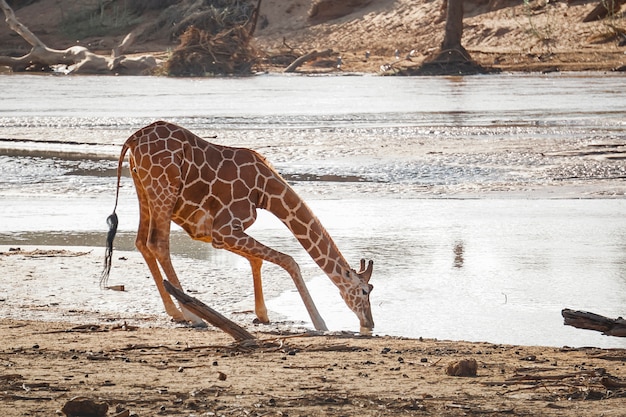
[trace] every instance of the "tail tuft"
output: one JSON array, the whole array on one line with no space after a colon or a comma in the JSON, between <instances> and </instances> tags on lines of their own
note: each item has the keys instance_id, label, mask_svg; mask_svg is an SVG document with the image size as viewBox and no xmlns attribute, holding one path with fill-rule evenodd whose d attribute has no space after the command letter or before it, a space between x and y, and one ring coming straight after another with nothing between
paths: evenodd
<instances>
[{"instance_id":1,"label":"tail tuft","mask_svg":"<svg viewBox=\"0 0 626 417\"><path fill-rule=\"evenodd\" d=\"M113 242L117 231L118 223L118 219L117 215L114 211L107 219L107 223L109 227L107 238L105 255L104 268L100 280L100 286L102 287L106 286L111 268L112 262L113 246Z\"/></svg>"}]
</instances>

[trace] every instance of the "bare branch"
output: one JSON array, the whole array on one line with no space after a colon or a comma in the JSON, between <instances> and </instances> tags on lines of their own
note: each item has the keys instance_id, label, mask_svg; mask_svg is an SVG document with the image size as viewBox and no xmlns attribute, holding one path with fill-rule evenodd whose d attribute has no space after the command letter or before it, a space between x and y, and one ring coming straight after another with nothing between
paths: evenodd
<instances>
[{"instance_id":1,"label":"bare branch","mask_svg":"<svg viewBox=\"0 0 626 417\"><path fill-rule=\"evenodd\" d=\"M133 32L127 35L118 47L114 48L111 57L107 57L90 52L87 48L80 46L75 46L62 50L52 49L46 45L22 23L17 18L14 12L5 0L0 0L0 8L4 12L5 20L10 28L32 46L31 51L22 57L0 56L0 66L9 66L15 71L22 71L30 67L50 67L58 65L67 65L67 73L99 73L122 72L133 74L141 74L157 66L157 60L151 56L144 56L133 58L125 57L121 55L130 45L137 35Z\"/></svg>"}]
</instances>

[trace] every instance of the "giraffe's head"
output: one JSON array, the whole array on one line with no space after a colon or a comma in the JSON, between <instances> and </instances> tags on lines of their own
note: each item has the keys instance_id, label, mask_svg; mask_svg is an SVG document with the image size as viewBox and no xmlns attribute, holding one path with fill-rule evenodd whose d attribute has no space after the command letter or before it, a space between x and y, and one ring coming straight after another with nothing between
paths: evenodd
<instances>
[{"instance_id":1,"label":"giraffe's head","mask_svg":"<svg viewBox=\"0 0 626 417\"><path fill-rule=\"evenodd\" d=\"M366 268L366 261L361 258L360 265L360 269L358 272L352 268L346 272L347 278L347 284L341 291L341 295L350 309L359 317L361 333L371 333L374 327L374 322L372 316L370 301L370 294L373 288L369 282L373 268L373 261L369 261Z\"/></svg>"}]
</instances>

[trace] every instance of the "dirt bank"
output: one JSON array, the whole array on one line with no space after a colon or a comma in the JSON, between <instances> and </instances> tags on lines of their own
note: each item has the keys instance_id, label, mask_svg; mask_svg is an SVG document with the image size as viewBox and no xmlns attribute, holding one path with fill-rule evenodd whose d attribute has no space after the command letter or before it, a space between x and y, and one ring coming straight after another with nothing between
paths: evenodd
<instances>
[{"instance_id":1,"label":"dirt bank","mask_svg":"<svg viewBox=\"0 0 626 417\"><path fill-rule=\"evenodd\" d=\"M52 415L74 396L82 396L109 404L109 415L133 415L309 416L332 415L355 416L434 415L512 415L575 416L586 415L623 416L626 391L626 350L613 350L528 347L430 340L416 340L387 337L358 337L347 335L316 336L256 333L263 345L255 348L234 345L222 332L180 328L132 328L116 322L109 325L77 326L67 323L28 322L2 319L0 328L4 341L0 350L0 412L3 416ZM476 377L449 376L445 369L461 360L477 361Z\"/></svg>"},{"instance_id":2,"label":"dirt bank","mask_svg":"<svg viewBox=\"0 0 626 417\"><path fill-rule=\"evenodd\" d=\"M310 19L312 0L263 0L254 43L259 51L259 69L278 71L285 67L284 63L269 64L266 58L271 55L287 53L298 55L317 50L333 49L332 55L301 67L302 72L380 72L381 66L401 67L418 65L437 50L443 37L444 24L440 1L380 0L347 2L352 6L333 10L322 10ZM483 65L507 71L614 70L624 66L626 46L618 46L626 23L621 14L599 22L582 23L584 18L596 6L596 2L579 1L535 2L526 3L506 0L486 1L466 2L463 43L474 59ZM124 37L125 32L76 39L69 36L63 18L69 14L69 6L64 9L56 0L40 0L16 11L17 17L51 47L64 48L78 43L106 53ZM177 40L159 36L139 39L130 52L155 52L161 57L178 44ZM25 53L30 47L4 24L0 26L0 49ZM154 10L143 15L136 23L141 24L156 17L160 11ZM87 0L73 5L79 10L94 6ZM342 66L336 67L340 56Z\"/></svg>"},{"instance_id":3,"label":"dirt bank","mask_svg":"<svg viewBox=\"0 0 626 417\"><path fill-rule=\"evenodd\" d=\"M596 2L550 2L542 6L534 1L526 5L522 2L502 0L487 2L465 2L463 45L481 65L507 71L596 70L609 70L621 67L626 61L624 54L626 47L618 45L619 40L614 35L616 27L624 27L624 17L597 22L583 23L583 19L595 6ZM287 8L281 0L264 0L263 11L267 17L267 26L257 31L257 43L265 50L284 50L285 43L304 52L331 48L342 57L342 71L379 72L381 66L391 64L398 67L417 65L436 52L443 38L445 24L439 1L414 2L409 0L384 0L353 3L366 3L347 15L321 22L307 19L311 1L295 0ZM369 59L364 58L369 50Z\"/></svg>"}]
</instances>

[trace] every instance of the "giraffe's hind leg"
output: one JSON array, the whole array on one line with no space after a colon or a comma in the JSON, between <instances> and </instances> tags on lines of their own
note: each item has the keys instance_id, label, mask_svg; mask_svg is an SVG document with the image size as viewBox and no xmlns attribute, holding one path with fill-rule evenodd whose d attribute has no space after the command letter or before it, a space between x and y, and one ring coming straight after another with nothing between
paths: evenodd
<instances>
[{"instance_id":1,"label":"giraffe's hind leg","mask_svg":"<svg viewBox=\"0 0 626 417\"><path fill-rule=\"evenodd\" d=\"M186 320L182 312L178 309L165 289L163 283L163 279L156 259L149 249L148 251L145 242L141 242L136 240L136 246L143 257L148 267L155 282L165 308L167 314L172 317L173 320L180 322L186 321Z\"/></svg>"},{"instance_id":2,"label":"giraffe's hind leg","mask_svg":"<svg viewBox=\"0 0 626 417\"><path fill-rule=\"evenodd\" d=\"M207 327L206 323L199 317L194 314L181 305L179 311L176 307L170 295L163 284L163 278L159 272L159 268L155 265L158 262L165 275L171 284L182 291L182 286L179 281L170 256L169 245L169 239L165 240L154 240L150 238L147 246L150 252L156 260L154 264L156 267L157 274L153 274L154 280L163 300L166 312L175 320L181 322L191 322L194 327ZM151 267L147 259L148 267ZM170 314L171 310L174 314ZM152 268L149 269L152 273Z\"/></svg>"},{"instance_id":3,"label":"giraffe's hind leg","mask_svg":"<svg viewBox=\"0 0 626 417\"><path fill-rule=\"evenodd\" d=\"M139 226L135 243L137 248L142 255L151 273L163 302L166 312L174 320L178 322L192 322L194 326L205 327L206 325L202 320L187 310L178 308L163 285L163 278L159 265L160 264L166 276L171 283L178 288L182 288L172 265L169 250L170 221L158 223L151 215L148 200L142 187L135 180L137 193L140 204L140 215Z\"/></svg>"},{"instance_id":4,"label":"giraffe's hind leg","mask_svg":"<svg viewBox=\"0 0 626 417\"><path fill-rule=\"evenodd\" d=\"M278 265L287 271L292 278L310 316L315 329L324 331L328 329L318 311L309 293L301 274L299 266L291 256L279 252L262 244L244 232L243 227L230 225L214 230L212 237L213 245L217 248L223 248L237 254L249 259L259 259L268 261ZM258 267L259 281L260 286L260 262L256 261L253 265L252 260L251 263L254 277L256 267ZM255 279L255 302L256 298L256 277Z\"/></svg>"}]
</instances>

